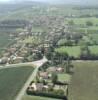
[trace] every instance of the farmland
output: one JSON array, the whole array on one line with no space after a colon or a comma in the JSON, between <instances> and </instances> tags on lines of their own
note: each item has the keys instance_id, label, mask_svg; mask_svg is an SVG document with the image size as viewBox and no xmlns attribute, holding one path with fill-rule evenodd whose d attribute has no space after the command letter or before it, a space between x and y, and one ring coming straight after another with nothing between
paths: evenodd
<instances>
[{"instance_id":1,"label":"farmland","mask_svg":"<svg viewBox=\"0 0 98 100\"><path fill-rule=\"evenodd\" d=\"M68 56L73 56L78 57L80 54L80 47L78 46L74 46L72 47L63 47L55 49L55 51L63 54L68 53L70 55Z\"/></svg>"},{"instance_id":2,"label":"farmland","mask_svg":"<svg viewBox=\"0 0 98 100\"><path fill-rule=\"evenodd\" d=\"M66 20L73 20L75 24L80 25L81 24L85 25L87 21L91 21L94 25L95 27L97 23L98 25L98 18L92 17L88 18L90 17L87 18L69 18ZM65 20L65 22L66 22L66 21Z\"/></svg>"},{"instance_id":3,"label":"farmland","mask_svg":"<svg viewBox=\"0 0 98 100\"><path fill-rule=\"evenodd\" d=\"M17 95L20 90L26 81L33 69L32 67L22 67L18 68L4 69L0 70L0 81L1 79L0 84L0 89L1 93L0 94L0 98L2 98L2 100L14 100L16 95Z\"/></svg>"},{"instance_id":4,"label":"farmland","mask_svg":"<svg viewBox=\"0 0 98 100\"><path fill-rule=\"evenodd\" d=\"M5 48L11 43L13 43L11 42L14 40L10 39L10 37L8 33L0 32L0 52Z\"/></svg>"},{"instance_id":5,"label":"farmland","mask_svg":"<svg viewBox=\"0 0 98 100\"><path fill-rule=\"evenodd\" d=\"M80 32L84 32L88 31L88 33L98 33L98 18L94 17L89 17L85 18L69 18L65 20L65 23L68 23L69 21L73 21L73 22L75 26L75 28L73 30ZM86 26L87 22L91 22L93 24L90 26Z\"/></svg>"},{"instance_id":6,"label":"farmland","mask_svg":"<svg viewBox=\"0 0 98 100\"><path fill-rule=\"evenodd\" d=\"M70 89L70 94L69 98L71 98L68 100L91 100L89 99L94 100L98 100L98 94L97 96L98 90L98 81L97 76L98 78L98 71L97 73L98 68L97 65L98 67L98 62L96 61L92 62L92 61L85 62L86 61L82 62L74 62L74 66L75 66L74 70L75 70L73 75L72 77L72 81Z\"/></svg>"},{"instance_id":7,"label":"farmland","mask_svg":"<svg viewBox=\"0 0 98 100\"><path fill-rule=\"evenodd\" d=\"M2 47L2 48L7 46L7 45L10 41L10 39L9 34L0 32L0 47ZM1 34L2 34L2 35L1 36Z\"/></svg>"},{"instance_id":8,"label":"farmland","mask_svg":"<svg viewBox=\"0 0 98 100\"><path fill-rule=\"evenodd\" d=\"M30 96L26 94L25 95L22 100L59 100L61 99L56 99L43 97L37 96Z\"/></svg>"},{"instance_id":9,"label":"farmland","mask_svg":"<svg viewBox=\"0 0 98 100\"><path fill-rule=\"evenodd\" d=\"M80 46L73 46L71 47L63 47L55 49L55 51L60 53L64 54L68 53L70 55L68 56L79 57L81 50L80 51ZM91 54L98 54L98 46L89 46L89 48L91 52Z\"/></svg>"}]
</instances>

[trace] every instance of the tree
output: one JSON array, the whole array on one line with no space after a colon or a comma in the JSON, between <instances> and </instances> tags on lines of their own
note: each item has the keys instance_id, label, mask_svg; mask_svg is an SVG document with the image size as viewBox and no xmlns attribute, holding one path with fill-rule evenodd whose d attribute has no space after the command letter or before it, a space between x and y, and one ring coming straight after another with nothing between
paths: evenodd
<instances>
[{"instance_id":1,"label":"tree","mask_svg":"<svg viewBox=\"0 0 98 100\"><path fill-rule=\"evenodd\" d=\"M55 84L58 80L58 75L56 73L52 73L52 83Z\"/></svg>"},{"instance_id":2,"label":"tree","mask_svg":"<svg viewBox=\"0 0 98 100\"><path fill-rule=\"evenodd\" d=\"M81 53L80 58L87 59L90 57L91 53L87 45L85 45L81 47Z\"/></svg>"},{"instance_id":3,"label":"tree","mask_svg":"<svg viewBox=\"0 0 98 100\"><path fill-rule=\"evenodd\" d=\"M93 26L93 23L91 21L87 21L86 24L88 26Z\"/></svg>"},{"instance_id":4,"label":"tree","mask_svg":"<svg viewBox=\"0 0 98 100\"><path fill-rule=\"evenodd\" d=\"M68 21L69 26L70 25L74 25L74 21L73 20L69 20L71 21Z\"/></svg>"},{"instance_id":5,"label":"tree","mask_svg":"<svg viewBox=\"0 0 98 100\"><path fill-rule=\"evenodd\" d=\"M69 57L68 56L66 63L65 61L63 65L64 67L64 71L65 73L69 73L70 72L70 68L73 68L73 66Z\"/></svg>"}]
</instances>

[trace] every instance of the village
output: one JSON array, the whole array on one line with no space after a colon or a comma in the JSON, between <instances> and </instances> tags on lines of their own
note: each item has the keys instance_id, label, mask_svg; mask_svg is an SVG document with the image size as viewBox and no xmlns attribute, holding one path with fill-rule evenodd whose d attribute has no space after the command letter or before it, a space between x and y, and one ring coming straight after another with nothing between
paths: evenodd
<instances>
[{"instance_id":1,"label":"village","mask_svg":"<svg viewBox=\"0 0 98 100\"><path fill-rule=\"evenodd\" d=\"M64 4L64 0L46 0L47 2L42 2L43 0L9 0L9 4L1 4L1 2L6 0L1 0L0 3L0 93L0 100L59 100L98 100L98 80L97 78L98 74L97 69L98 71L98 5L93 6L87 4L93 0L86 3L82 6L82 2L89 0L80 0L81 4L76 5L72 4L77 2L73 2L70 4ZM60 2L52 2L54 1L58 1ZM63 4L59 4L62 1ZM54 3L59 3L55 5Z\"/></svg>"},{"instance_id":2,"label":"village","mask_svg":"<svg viewBox=\"0 0 98 100\"><path fill-rule=\"evenodd\" d=\"M66 32L68 26L65 27L63 21L64 18L60 16L56 18L57 17L51 16L43 16L38 19L35 17L34 21L29 23L27 27L26 25L25 27L20 33L16 34L15 33L9 34L11 39L13 39L14 37L15 42L4 50L0 59L0 65L4 65L7 66L11 64L17 64L31 62L39 60L43 58L43 56L47 56L45 57L50 61L40 68L39 69L35 78L30 84L28 87L27 92L27 94L31 95L35 94L36 95L45 95L46 97L50 96L51 97L63 99L65 99L67 100L68 92L68 87L70 83L70 75L68 75L70 69L64 66L68 63L65 62L63 65L58 59L59 58L55 59L52 56L52 52L53 54L54 50L53 46L55 46L57 41L66 33L63 32ZM41 30L34 30L35 25L36 26L38 26L47 28L48 29L43 31ZM65 80L65 78L63 81L62 77L64 78L68 77L69 78ZM68 64L70 63L69 61Z\"/></svg>"},{"instance_id":3,"label":"village","mask_svg":"<svg viewBox=\"0 0 98 100\"><path fill-rule=\"evenodd\" d=\"M10 39L14 39L15 43L14 43L6 48L5 49L2 54L1 58L0 59L0 63L3 64L12 64L24 62L30 62L32 61L41 59L45 51L47 53L53 46L54 44L55 46L55 42L59 40L60 36L64 33L61 32L65 29L63 24L62 21L63 23L63 18L61 17L56 18L56 17L47 16L43 16L41 17L37 20L36 21L37 17L35 16L33 20L35 21L29 23L27 27L26 25L24 29L21 29L21 32L17 34L18 33L12 33L8 35L10 35ZM37 32L35 29L34 31L35 26L49 28L46 30L38 30L37 28Z\"/></svg>"}]
</instances>

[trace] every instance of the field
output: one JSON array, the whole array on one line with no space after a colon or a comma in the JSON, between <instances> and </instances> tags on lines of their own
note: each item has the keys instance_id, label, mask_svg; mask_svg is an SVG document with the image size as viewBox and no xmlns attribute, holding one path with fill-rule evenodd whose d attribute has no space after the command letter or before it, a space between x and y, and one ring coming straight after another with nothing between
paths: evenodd
<instances>
[{"instance_id":1,"label":"field","mask_svg":"<svg viewBox=\"0 0 98 100\"><path fill-rule=\"evenodd\" d=\"M69 100L98 100L98 63L97 61L91 62L93 61L90 61L86 62L74 62L74 67L75 65L74 72L75 72L72 77L72 81L71 86L69 92L70 96L69 94Z\"/></svg>"},{"instance_id":2,"label":"field","mask_svg":"<svg viewBox=\"0 0 98 100\"><path fill-rule=\"evenodd\" d=\"M98 18L94 17L89 17L87 18L69 18L65 20L65 23L67 23L72 20L74 22L75 28L71 31L75 30L74 31L80 32L84 32L83 33L87 31L89 33L98 33ZM91 26L86 26L86 22L88 22L88 21L92 22L93 25Z\"/></svg>"},{"instance_id":3,"label":"field","mask_svg":"<svg viewBox=\"0 0 98 100\"><path fill-rule=\"evenodd\" d=\"M71 75L66 74L62 73L63 74L58 74L58 80L62 82L66 81L66 82L70 83L71 81Z\"/></svg>"},{"instance_id":4,"label":"field","mask_svg":"<svg viewBox=\"0 0 98 100\"><path fill-rule=\"evenodd\" d=\"M10 42L9 38L10 39L9 35L6 33L0 33L0 47L4 47Z\"/></svg>"},{"instance_id":5,"label":"field","mask_svg":"<svg viewBox=\"0 0 98 100\"><path fill-rule=\"evenodd\" d=\"M20 90L26 81L33 69L32 67L22 67L18 68L4 69L0 70L0 93L1 91L0 95L0 99L3 100L14 100L16 95L17 95Z\"/></svg>"},{"instance_id":6,"label":"field","mask_svg":"<svg viewBox=\"0 0 98 100\"><path fill-rule=\"evenodd\" d=\"M37 96L30 96L26 94L25 95L22 100L59 100L61 99L56 99L43 97Z\"/></svg>"},{"instance_id":7,"label":"field","mask_svg":"<svg viewBox=\"0 0 98 100\"><path fill-rule=\"evenodd\" d=\"M63 47L55 49L55 51L60 53L64 54L68 53L70 55L68 56L79 57L81 50L80 51L80 46L73 46L71 47ZM98 54L98 46L89 46L89 48L92 54Z\"/></svg>"},{"instance_id":8,"label":"field","mask_svg":"<svg viewBox=\"0 0 98 100\"><path fill-rule=\"evenodd\" d=\"M9 45L12 41L10 38L9 34L0 32L0 52Z\"/></svg>"},{"instance_id":9,"label":"field","mask_svg":"<svg viewBox=\"0 0 98 100\"><path fill-rule=\"evenodd\" d=\"M98 34L89 34L89 37L93 39L92 40L97 42L98 44Z\"/></svg>"},{"instance_id":10,"label":"field","mask_svg":"<svg viewBox=\"0 0 98 100\"><path fill-rule=\"evenodd\" d=\"M68 53L70 57L71 56L78 57L80 54L80 47L78 46L75 46L71 47L63 47L55 49L55 51L63 54Z\"/></svg>"},{"instance_id":11,"label":"field","mask_svg":"<svg viewBox=\"0 0 98 100\"><path fill-rule=\"evenodd\" d=\"M98 18L92 17L90 18L69 18L66 20L73 20L75 24L80 25L81 24L85 25L87 21L91 21L94 25L94 27L97 23L98 25ZM65 20L65 22L66 22L66 21Z\"/></svg>"}]
</instances>

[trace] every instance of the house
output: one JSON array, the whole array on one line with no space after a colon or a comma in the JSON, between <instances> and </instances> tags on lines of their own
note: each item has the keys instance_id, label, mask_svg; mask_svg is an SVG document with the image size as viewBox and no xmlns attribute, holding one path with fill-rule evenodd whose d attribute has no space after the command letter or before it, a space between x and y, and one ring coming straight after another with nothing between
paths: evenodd
<instances>
[{"instance_id":1,"label":"house","mask_svg":"<svg viewBox=\"0 0 98 100\"><path fill-rule=\"evenodd\" d=\"M41 83L32 83L31 87L32 87L34 91L42 91L43 87L43 84Z\"/></svg>"},{"instance_id":2,"label":"house","mask_svg":"<svg viewBox=\"0 0 98 100\"><path fill-rule=\"evenodd\" d=\"M47 79L49 78L48 72L41 72L39 73L40 75L39 74L40 78Z\"/></svg>"},{"instance_id":3,"label":"house","mask_svg":"<svg viewBox=\"0 0 98 100\"><path fill-rule=\"evenodd\" d=\"M43 85L43 83L32 83L29 87L28 89L31 91L38 91L47 90L49 88L48 85Z\"/></svg>"},{"instance_id":4,"label":"house","mask_svg":"<svg viewBox=\"0 0 98 100\"><path fill-rule=\"evenodd\" d=\"M55 85L54 88L54 90L63 90L65 95L68 96L68 85Z\"/></svg>"},{"instance_id":5,"label":"house","mask_svg":"<svg viewBox=\"0 0 98 100\"><path fill-rule=\"evenodd\" d=\"M16 52L16 48L11 48L7 50L9 51L8 52L13 54L14 53Z\"/></svg>"},{"instance_id":6,"label":"house","mask_svg":"<svg viewBox=\"0 0 98 100\"><path fill-rule=\"evenodd\" d=\"M56 72L61 72L59 73L64 72L64 68L60 67L49 67L47 70L47 72L51 73Z\"/></svg>"},{"instance_id":7,"label":"house","mask_svg":"<svg viewBox=\"0 0 98 100\"><path fill-rule=\"evenodd\" d=\"M49 67L47 70L48 73L51 73L56 72L56 67Z\"/></svg>"},{"instance_id":8,"label":"house","mask_svg":"<svg viewBox=\"0 0 98 100\"><path fill-rule=\"evenodd\" d=\"M57 70L56 68L57 72L61 72L59 73L64 72L64 68L60 67L58 67Z\"/></svg>"},{"instance_id":9,"label":"house","mask_svg":"<svg viewBox=\"0 0 98 100\"><path fill-rule=\"evenodd\" d=\"M11 55L9 54L11 53L7 52L2 55L5 57L9 57Z\"/></svg>"},{"instance_id":10,"label":"house","mask_svg":"<svg viewBox=\"0 0 98 100\"><path fill-rule=\"evenodd\" d=\"M14 63L19 63L23 62L24 57L23 59L23 57L14 57L13 60Z\"/></svg>"},{"instance_id":11,"label":"house","mask_svg":"<svg viewBox=\"0 0 98 100\"><path fill-rule=\"evenodd\" d=\"M1 64L6 64L8 60L8 57L2 57L0 61Z\"/></svg>"}]
</instances>

